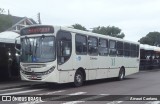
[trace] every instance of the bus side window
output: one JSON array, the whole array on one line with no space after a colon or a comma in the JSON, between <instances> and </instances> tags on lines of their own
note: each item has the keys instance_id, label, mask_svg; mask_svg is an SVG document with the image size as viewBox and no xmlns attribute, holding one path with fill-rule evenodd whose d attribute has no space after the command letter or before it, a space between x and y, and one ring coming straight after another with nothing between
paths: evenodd
<instances>
[{"instance_id":1,"label":"bus side window","mask_svg":"<svg viewBox=\"0 0 160 104\"><path fill-rule=\"evenodd\" d=\"M57 56L58 64L62 64L66 62L68 59L69 61L70 55L71 57L72 48L71 33L69 32L63 31L59 31L57 34L57 52L58 58Z\"/></svg>"},{"instance_id":2,"label":"bus side window","mask_svg":"<svg viewBox=\"0 0 160 104\"><path fill-rule=\"evenodd\" d=\"M98 39L95 37L93 37L89 36L88 39L88 51L89 55L96 55L94 56L98 55Z\"/></svg>"},{"instance_id":3,"label":"bus side window","mask_svg":"<svg viewBox=\"0 0 160 104\"><path fill-rule=\"evenodd\" d=\"M108 40L104 39L99 39L99 55L102 56L107 56L108 54Z\"/></svg>"},{"instance_id":4,"label":"bus side window","mask_svg":"<svg viewBox=\"0 0 160 104\"><path fill-rule=\"evenodd\" d=\"M87 37L83 35L79 34L76 34L75 40L76 50L76 54L81 55L86 55L87 53Z\"/></svg>"},{"instance_id":5,"label":"bus side window","mask_svg":"<svg viewBox=\"0 0 160 104\"><path fill-rule=\"evenodd\" d=\"M139 57L139 45L136 45L136 57Z\"/></svg>"},{"instance_id":6,"label":"bus side window","mask_svg":"<svg viewBox=\"0 0 160 104\"><path fill-rule=\"evenodd\" d=\"M112 56L116 56L117 52L116 54L116 41L112 40L110 40L109 43L109 54Z\"/></svg>"},{"instance_id":7,"label":"bus side window","mask_svg":"<svg viewBox=\"0 0 160 104\"><path fill-rule=\"evenodd\" d=\"M129 57L130 55L130 44L128 43L124 43L124 55L125 57Z\"/></svg>"},{"instance_id":8,"label":"bus side window","mask_svg":"<svg viewBox=\"0 0 160 104\"><path fill-rule=\"evenodd\" d=\"M136 44L131 44L131 51L130 56L132 57L136 57Z\"/></svg>"},{"instance_id":9,"label":"bus side window","mask_svg":"<svg viewBox=\"0 0 160 104\"><path fill-rule=\"evenodd\" d=\"M123 42L118 41L117 44L117 56L121 57L122 55L123 57Z\"/></svg>"}]
</instances>

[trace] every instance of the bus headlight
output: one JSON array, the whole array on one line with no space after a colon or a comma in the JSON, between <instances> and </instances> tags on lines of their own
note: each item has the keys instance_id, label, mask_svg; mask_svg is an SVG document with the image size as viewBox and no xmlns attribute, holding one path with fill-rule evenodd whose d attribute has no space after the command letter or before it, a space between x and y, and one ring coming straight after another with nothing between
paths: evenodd
<instances>
[{"instance_id":1,"label":"bus headlight","mask_svg":"<svg viewBox=\"0 0 160 104\"><path fill-rule=\"evenodd\" d=\"M8 56L11 56L11 54L12 53L8 52Z\"/></svg>"},{"instance_id":2,"label":"bus headlight","mask_svg":"<svg viewBox=\"0 0 160 104\"><path fill-rule=\"evenodd\" d=\"M52 67L48 70L42 73L45 75L50 73L53 72L54 68L55 70L55 66Z\"/></svg>"}]
</instances>

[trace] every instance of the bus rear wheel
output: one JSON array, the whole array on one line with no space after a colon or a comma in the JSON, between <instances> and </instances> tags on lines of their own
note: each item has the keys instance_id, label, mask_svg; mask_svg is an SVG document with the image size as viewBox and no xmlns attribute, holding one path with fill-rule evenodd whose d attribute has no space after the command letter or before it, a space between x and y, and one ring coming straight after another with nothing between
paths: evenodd
<instances>
[{"instance_id":1,"label":"bus rear wheel","mask_svg":"<svg viewBox=\"0 0 160 104\"><path fill-rule=\"evenodd\" d=\"M79 87L83 85L84 80L84 76L82 72L79 70L77 71L76 72L74 78L74 85L75 87Z\"/></svg>"},{"instance_id":2,"label":"bus rear wheel","mask_svg":"<svg viewBox=\"0 0 160 104\"><path fill-rule=\"evenodd\" d=\"M116 78L120 81L123 80L125 76L125 72L124 68L121 68L119 72L118 78Z\"/></svg>"}]
</instances>

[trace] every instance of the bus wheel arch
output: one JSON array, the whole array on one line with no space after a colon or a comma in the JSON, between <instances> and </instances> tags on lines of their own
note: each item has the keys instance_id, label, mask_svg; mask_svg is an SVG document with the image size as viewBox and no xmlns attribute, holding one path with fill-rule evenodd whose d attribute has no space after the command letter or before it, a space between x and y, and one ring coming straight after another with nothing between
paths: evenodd
<instances>
[{"instance_id":1,"label":"bus wheel arch","mask_svg":"<svg viewBox=\"0 0 160 104\"><path fill-rule=\"evenodd\" d=\"M119 74L117 78L119 81L123 80L125 76L125 67L123 65L120 69Z\"/></svg>"},{"instance_id":2,"label":"bus wheel arch","mask_svg":"<svg viewBox=\"0 0 160 104\"><path fill-rule=\"evenodd\" d=\"M84 69L82 68L78 68L75 73L74 78L74 85L75 87L79 87L83 85L83 84L86 79L86 74Z\"/></svg>"},{"instance_id":3,"label":"bus wheel arch","mask_svg":"<svg viewBox=\"0 0 160 104\"><path fill-rule=\"evenodd\" d=\"M123 69L124 71L124 77L126 74L125 67L123 66L119 69Z\"/></svg>"}]
</instances>

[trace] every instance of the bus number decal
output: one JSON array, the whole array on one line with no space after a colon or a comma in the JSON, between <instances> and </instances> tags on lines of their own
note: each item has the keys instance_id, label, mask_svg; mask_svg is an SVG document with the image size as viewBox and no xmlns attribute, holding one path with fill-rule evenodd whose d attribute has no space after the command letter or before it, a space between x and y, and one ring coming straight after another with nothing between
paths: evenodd
<instances>
[{"instance_id":1,"label":"bus number decal","mask_svg":"<svg viewBox=\"0 0 160 104\"><path fill-rule=\"evenodd\" d=\"M90 60L97 60L97 58L95 57L90 57Z\"/></svg>"},{"instance_id":2,"label":"bus number decal","mask_svg":"<svg viewBox=\"0 0 160 104\"><path fill-rule=\"evenodd\" d=\"M115 66L115 58L112 58L111 61L111 63L112 61L111 66Z\"/></svg>"}]
</instances>

